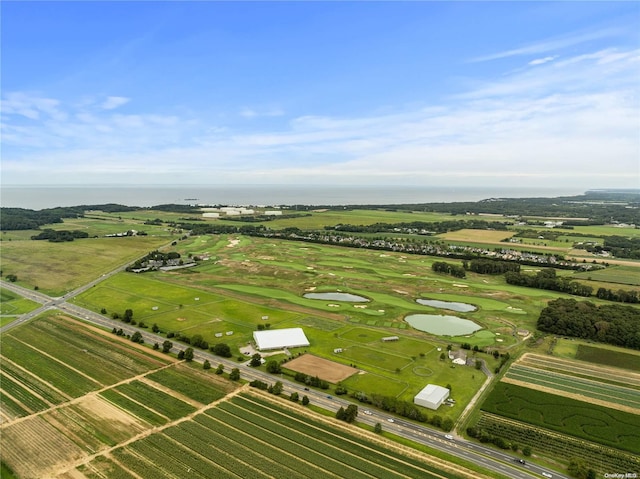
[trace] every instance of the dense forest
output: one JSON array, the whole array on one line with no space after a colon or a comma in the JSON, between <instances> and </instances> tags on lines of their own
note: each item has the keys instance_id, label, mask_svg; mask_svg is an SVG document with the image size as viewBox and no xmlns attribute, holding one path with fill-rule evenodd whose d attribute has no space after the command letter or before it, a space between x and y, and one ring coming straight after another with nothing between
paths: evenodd
<instances>
[{"instance_id":1,"label":"dense forest","mask_svg":"<svg viewBox=\"0 0 640 479\"><path fill-rule=\"evenodd\" d=\"M572 299L558 299L549 302L540 314L537 324L539 330L553 334L591 340L640 350L640 309L631 306L613 305L598 306L588 301L579 301Z\"/></svg>"},{"instance_id":2,"label":"dense forest","mask_svg":"<svg viewBox=\"0 0 640 479\"><path fill-rule=\"evenodd\" d=\"M505 279L508 284L562 292L574 295L588 297L593 293L593 288L567 277L557 277L555 269L549 268L538 272L535 274L527 274L513 271L505 273Z\"/></svg>"},{"instance_id":3,"label":"dense forest","mask_svg":"<svg viewBox=\"0 0 640 479\"><path fill-rule=\"evenodd\" d=\"M0 208L0 231L39 229L43 225L58 223L62 223L64 218L76 218L83 217L87 211L101 211L107 213L115 213L135 211L147 209L183 213L187 212L192 213L199 210L191 206L179 205L159 205L148 208L143 208L110 203L109 204L87 205L81 205L69 207L59 207L39 210L35 210L20 208Z\"/></svg>"}]
</instances>

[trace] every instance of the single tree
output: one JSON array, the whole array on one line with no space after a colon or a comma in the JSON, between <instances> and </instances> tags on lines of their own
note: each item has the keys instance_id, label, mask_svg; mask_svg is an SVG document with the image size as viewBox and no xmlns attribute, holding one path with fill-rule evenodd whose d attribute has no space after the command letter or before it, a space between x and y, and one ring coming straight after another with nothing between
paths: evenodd
<instances>
[{"instance_id":1,"label":"single tree","mask_svg":"<svg viewBox=\"0 0 640 479\"><path fill-rule=\"evenodd\" d=\"M162 345L162 352L165 353L169 353L172 348L173 348L173 344L171 341L167 340L165 340Z\"/></svg>"},{"instance_id":2,"label":"single tree","mask_svg":"<svg viewBox=\"0 0 640 479\"><path fill-rule=\"evenodd\" d=\"M155 322L152 327L152 332L154 333L158 333L160 332L160 328L159 327Z\"/></svg>"},{"instance_id":3,"label":"single tree","mask_svg":"<svg viewBox=\"0 0 640 479\"><path fill-rule=\"evenodd\" d=\"M185 354L184 350L180 350L177 356L177 357L179 360L183 360L185 356Z\"/></svg>"},{"instance_id":4,"label":"single tree","mask_svg":"<svg viewBox=\"0 0 640 479\"><path fill-rule=\"evenodd\" d=\"M299 394L297 392L293 392L292 394L291 392L290 400L294 402L298 402L299 400Z\"/></svg>"},{"instance_id":5,"label":"single tree","mask_svg":"<svg viewBox=\"0 0 640 479\"><path fill-rule=\"evenodd\" d=\"M251 367L257 367L261 365L262 363L262 358L260 354L259 353L255 353L252 357L250 364Z\"/></svg>"},{"instance_id":6,"label":"single tree","mask_svg":"<svg viewBox=\"0 0 640 479\"><path fill-rule=\"evenodd\" d=\"M308 396L304 395L302 399L302 404L303 406L307 406L308 405L310 401L308 397Z\"/></svg>"},{"instance_id":7,"label":"single tree","mask_svg":"<svg viewBox=\"0 0 640 479\"><path fill-rule=\"evenodd\" d=\"M144 341L140 332L139 331L135 331L131 337L131 341L138 343L142 343Z\"/></svg>"},{"instance_id":8,"label":"single tree","mask_svg":"<svg viewBox=\"0 0 640 479\"><path fill-rule=\"evenodd\" d=\"M184 353L184 358L186 362L190 362L193 361L194 357L194 352L193 348L190 347L186 349Z\"/></svg>"},{"instance_id":9,"label":"single tree","mask_svg":"<svg viewBox=\"0 0 640 479\"><path fill-rule=\"evenodd\" d=\"M358 406L354 404L350 404L345 411L345 416L344 420L349 423L353 423L355 420L358 414Z\"/></svg>"},{"instance_id":10,"label":"single tree","mask_svg":"<svg viewBox=\"0 0 640 479\"><path fill-rule=\"evenodd\" d=\"M280 364L277 360L270 360L266 362L266 371L272 374L279 374L282 372Z\"/></svg>"},{"instance_id":11,"label":"single tree","mask_svg":"<svg viewBox=\"0 0 640 479\"><path fill-rule=\"evenodd\" d=\"M203 369L207 370L212 368L209 360L205 360L203 363Z\"/></svg>"},{"instance_id":12,"label":"single tree","mask_svg":"<svg viewBox=\"0 0 640 479\"><path fill-rule=\"evenodd\" d=\"M378 434L382 433L382 427L381 423L376 423L374 427L374 432Z\"/></svg>"},{"instance_id":13,"label":"single tree","mask_svg":"<svg viewBox=\"0 0 640 479\"><path fill-rule=\"evenodd\" d=\"M155 350L159 350L160 347L158 343L156 343L158 342L154 343L153 348Z\"/></svg>"},{"instance_id":14,"label":"single tree","mask_svg":"<svg viewBox=\"0 0 640 479\"><path fill-rule=\"evenodd\" d=\"M235 381L240 379L240 370L237 368L233 368L230 373L229 378L230 379Z\"/></svg>"},{"instance_id":15,"label":"single tree","mask_svg":"<svg viewBox=\"0 0 640 479\"><path fill-rule=\"evenodd\" d=\"M274 384L273 389L273 394L275 395L279 395L282 393L283 387L283 383L279 381L278 381Z\"/></svg>"},{"instance_id":16,"label":"single tree","mask_svg":"<svg viewBox=\"0 0 640 479\"><path fill-rule=\"evenodd\" d=\"M219 364L215 372L218 376L219 375L223 374L224 370L224 366L223 364Z\"/></svg>"}]
</instances>

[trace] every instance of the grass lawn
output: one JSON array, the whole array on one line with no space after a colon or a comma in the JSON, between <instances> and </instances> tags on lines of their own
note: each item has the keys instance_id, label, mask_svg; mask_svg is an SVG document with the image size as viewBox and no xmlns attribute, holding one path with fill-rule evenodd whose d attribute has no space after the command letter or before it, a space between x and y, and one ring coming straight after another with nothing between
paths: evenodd
<instances>
[{"instance_id":1,"label":"grass lawn","mask_svg":"<svg viewBox=\"0 0 640 479\"><path fill-rule=\"evenodd\" d=\"M109 238L90 238L61 243L53 243L46 241L15 241L4 243L2 247L1 268L4 274L12 273L18 275L18 284L31 289L37 286L46 294L53 296L59 296L90 281L167 243L167 238L163 237L141 236L139 237Z\"/></svg>"},{"instance_id":2,"label":"grass lawn","mask_svg":"<svg viewBox=\"0 0 640 479\"><path fill-rule=\"evenodd\" d=\"M7 289L0 287L0 310L2 315L18 315L30 312L38 308L40 304L22 297ZM11 318L0 318L0 321L3 321ZM2 325L7 324L3 322Z\"/></svg>"}]
</instances>

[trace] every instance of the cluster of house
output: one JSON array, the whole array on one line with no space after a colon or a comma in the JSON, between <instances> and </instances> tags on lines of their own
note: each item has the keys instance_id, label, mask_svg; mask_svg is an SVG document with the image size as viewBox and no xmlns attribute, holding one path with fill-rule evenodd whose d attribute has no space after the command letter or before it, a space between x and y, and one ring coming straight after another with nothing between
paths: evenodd
<instances>
[{"instance_id":1,"label":"cluster of house","mask_svg":"<svg viewBox=\"0 0 640 479\"><path fill-rule=\"evenodd\" d=\"M256 215L256 210L250 208L240 207L203 207L201 209L203 218L218 218L222 216L229 216L252 215ZM262 214L268 216L277 216L282 215L282 210L265 210L259 214Z\"/></svg>"}]
</instances>

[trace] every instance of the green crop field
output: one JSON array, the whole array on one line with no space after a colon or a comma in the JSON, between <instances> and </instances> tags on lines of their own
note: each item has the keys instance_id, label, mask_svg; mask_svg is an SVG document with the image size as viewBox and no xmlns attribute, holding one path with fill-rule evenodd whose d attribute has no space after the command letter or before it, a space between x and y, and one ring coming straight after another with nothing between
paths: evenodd
<instances>
[{"instance_id":1,"label":"green crop field","mask_svg":"<svg viewBox=\"0 0 640 479\"><path fill-rule=\"evenodd\" d=\"M620 349L616 349L601 347L597 347L581 344L577 347L576 359L607 365L618 367L622 366L627 369L635 371L640 371L640 354L631 351L627 352Z\"/></svg>"},{"instance_id":2,"label":"green crop field","mask_svg":"<svg viewBox=\"0 0 640 479\"><path fill-rule=\"evenodd\" d=\"M177 419L195 411L195 407L173 396L140 381L136 380L114 387L116 391L133 400L144 404L151 409L161 415L166 417L171 420Z\"/></svg>"},{"instance_id":3,"label":"green crop field","mask_svg":"<svg viewBox=\"0 0 640 479\"><path fill-rule=\"evenodd\" d=\"M280 478L311 479L340 479L346 476L356 479L397 479L409 477L434 478L447 477L454 479L462 477L451 469L443 470L439 464L430 460L424 455L398 455L373 436L366 437L319 418L314 418L297 410L251 394L242 394L220 404L214 408L121 447L114 448L109 456L98 455L89 462L77 467L77 471L90 478L103 476L99 474L109 473L108 477L127 478L134 474L140 477L168 478L179 477L235 479L249 477L260 479Z\"/></svg>"},{"instance_id":4,"label":"green crop field","mask_svg":"<svg viewBox=\"0 0 640 479\"><path fill-rule=\"evenodd\" d=\"M631 266L614 265L607 268L589 272L583 272L574 274L575 278L586 280L635 286L640 286L640 268Z\"/></svg>"},{"instance_id":5,"label":"green crop field","mask_svg":"<svg viewBox=\"0 0 640 479\"><path fill-rule=\"evenodd\" d=\"M560 432L566 434L640 455L640 416L588 403L506 383L499 381L481 406L482 410Z\"/></svg>"},{"instance_id":6,"label":"green crop field","mask_svg":"<svg viewBox=\"0 0 640 479\"><path fill-rule=\"evenodd\" d=\"M506 374L505 377L561 391L572 394L578 394L585 397L614 403L633 408L640 409L640 390L633 389L586 379L582 379L577 377L519 365L512 365Z\"/></svg>"},{"instance_id":7,"label":"green crop field","mask_svg":"<svg viewBox=\"0 0 640 479\"><path fill-rule=\"evenodd\" d=\"M603 476L607 472L616 470L627 471L633 471L640 470L640 460L638 456L592 442L557 433L553 431L488 413L482 413L481 417L477 424L479 428L493 435L516 443L521 448L528 446L536 456L548 457L567 466L571 458L578 458L584 461L588 468L592 468L599 474Z\"/></svg>"}]
</instances>

